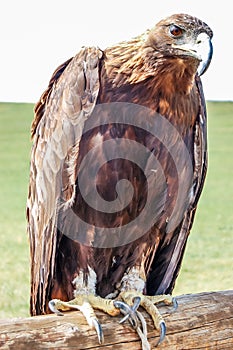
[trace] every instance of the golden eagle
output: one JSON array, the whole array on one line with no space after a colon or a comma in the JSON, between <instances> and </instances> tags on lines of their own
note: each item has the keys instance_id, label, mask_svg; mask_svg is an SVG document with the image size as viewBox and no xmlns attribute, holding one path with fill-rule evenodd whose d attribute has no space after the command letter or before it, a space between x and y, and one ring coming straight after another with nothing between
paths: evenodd
<instances>
[{"instance_id":1,"label":"golden eagle","mask_svg":"<svg viewBox=\"0 0 233 350\"><path fill-rule=\"evenodd\" d=\"M89 323L97 329L99 341L104 341L101 328L92 308L99 308L112 315L122 312L138 330L141 317L137 307L141 304L151 315L157 328L161 330L160 342L165 336L165 323L161 318L157 318L154 304L158 301L172 302L171 294L180 268L188 236L192 226L197 205L205 179L207 163L206 108L200 77L208 68L212 55L212 30L203 21L186 14L176 14L160 21L154 28L131 40L122 42L102 50L95 47L84 47L77 55L58 67L36 106L31 132L33 140L31 159L29 191L27 203L27 215L31 257L31 314L35 315L72 308L81 309Z\"/></svg>"}]
</instances>

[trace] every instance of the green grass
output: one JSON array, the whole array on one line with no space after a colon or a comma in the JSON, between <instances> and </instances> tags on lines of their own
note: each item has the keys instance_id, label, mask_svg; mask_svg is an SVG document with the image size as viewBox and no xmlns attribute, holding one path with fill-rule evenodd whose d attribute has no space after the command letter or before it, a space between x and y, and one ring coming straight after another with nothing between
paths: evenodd
<instances>
[{"instance_id":1,"label":"green grass","mask_svg":"<svg viewBox=\"0 0 233 350\"><path fill-rule=\"evenodd\" d=\"M0 317L23 316L28 315L29 287L29 249L26 228L25 211L29 173L30 146L30 126L33 115L33 106L30 104L14 104L0 103L0 189L0 260Z\"/></svg>"},{"instance_id":2,"label":"green grass","mask_svg":"<svg viewBox=\"0 0 233 350\"><path fill-rule=\"evenodd\" d=\"M185 255L174 293L177 294L194 292L233 289L233 180L233 103L213 102L209 102L207 106L208 108L208 124L209 162L207 177L196 215L193 229L189 238Z\"/></svg>"},{"instance_id":3,"label":"green grass","mask_svg":"<svg viewBox=\"0 0 233 350\"><path fill-rule=\"evenodd\" d=\"M178 278L174 294L191 293L196 292L229 289L233 289L233 207L232 203L233 197L233 139L233 103L208 102L209 166L206 184L200 202L193 229L190 236L182 266L181 272ZM33 116L33 104L20 104L0 103L0 189L0 272L0 318L23 316L29 316L29 245L26 230L25 209L29 174L30 144L30 126Z\"/></svg>"}]
</instances>

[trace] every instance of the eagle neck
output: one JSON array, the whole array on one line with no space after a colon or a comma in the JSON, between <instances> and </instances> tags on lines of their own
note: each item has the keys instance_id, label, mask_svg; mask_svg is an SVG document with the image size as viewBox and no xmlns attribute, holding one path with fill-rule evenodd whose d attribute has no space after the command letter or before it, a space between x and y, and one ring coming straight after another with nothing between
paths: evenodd
<instances>
[{"instance_id":1,"label":"eagle neck","mask_svg":"<svg viewBox=\"0 0 233 350\"><path fill-rule=\"evenodd\" d=\"M151 58L145 48L139 50L140 54L135 50L135 45L130 45L125 53L121 56L119 51L119 46L105 53L105 59L102 63L101 72L101 98L98 103L123 102L139 104L147 107L161 114L174 124L183 132L194 125L198 113L199 103L195 79L198 62L192 58L182 57L163 57L160 53Z\"/></svg>"}]
</instances>

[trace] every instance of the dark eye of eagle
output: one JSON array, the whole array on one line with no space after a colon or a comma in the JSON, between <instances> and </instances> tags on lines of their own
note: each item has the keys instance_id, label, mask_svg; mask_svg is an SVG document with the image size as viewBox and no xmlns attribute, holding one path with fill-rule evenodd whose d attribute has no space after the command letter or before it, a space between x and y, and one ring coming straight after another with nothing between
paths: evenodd
<instances>
[{"instance_id":1,"label":"dark eye of eagle","mask_svg":"<svg viewBox=\"0 0 233 350\"><path fill-rule=\"evenodd\" d=\"M172 36L177 38L178 37L182 36L182 35L184 31L183 29L176 25L172 24L171 26L170 24L169 31Z\"/></svg>"}]
</instances>

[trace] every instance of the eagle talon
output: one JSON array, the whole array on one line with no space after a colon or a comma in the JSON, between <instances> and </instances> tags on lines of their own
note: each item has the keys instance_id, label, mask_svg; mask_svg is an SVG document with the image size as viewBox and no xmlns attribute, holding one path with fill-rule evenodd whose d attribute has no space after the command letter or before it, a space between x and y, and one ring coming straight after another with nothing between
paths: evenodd
<instances>
[{"instance_id":1,"label":"eagle talon","mask_svg":"<svg viewBox=\"0 0 233 350\"><path fill-rule=\"evenodd\" d=\"M102 344L104 343L104 336L103 331L101 325L97 319L93 319L92 322L94 328L95 328L97 335L99 343Z\"/></svg>"},{"instance_id":2,"label":"eagle talon","mask_svg":"<svg viewBox=\"0 0 233 350\"><path fill-rule=\"evenodd\" d=\"M176 299L176 298L173 297L172 299L173 309L172 308L171 313L175 312L176 311L178 307L178 303Z\"/></svg>"},{"instance_id":3,"label":"eagle talon","mask_svg":"<svg viewBox=\"0 0 233 350\"><path fill-rule=\"evenodd\" d=\"M137 296L133 298L134 302L134 303L132 307L130 308L134 311L136 311L140 305L141 301L141 297L139 296Z\"/></svg>"},{"instance_id":4,"label":"eagle talon","mask_svg":"<svg viewBox=\"0 0 233 350\"><path fill-rule=\"evenodd\" d=\"M135 317L137 318L137 314L136 312L139 306L140 306L141 298L142 297L137 296L133 299L134 301L134 305L133 303L132 307L128 307L130 308L130 312L129 312L121 319L120 323L124 323L128 318L130 322L134 329L135 328L138 326L138 321L135 325ZM134 317L132 317L133 313L136 316Z\"/></svg>"},{"instance_id":5,"label":"eagle talon","mask_svg":"<svg viewBox=\"0 0 233 350\"><path fill-rule=\"evenodd\" d=\"M163 341L166 335L166 325L164 321L161 321L160 326L159 324L160 328L160 337L157 344L156 343L156 347Z\"/></svg>"},{"instance_id":6,"label":"eagle talon","mask_svg":"<svg viewBox=\"0 0 233 350\"><path fill-rule=\"evenodd\" d=\"M113 302L115 307L120 309L120 310L125 316L121 319L119 323L124 323L128 318L133 328L136 329L138 326L138 319L136 313L137 312L135 312L139 305L137 305L138 303L138 301L135 302L131 308L127 303L120 301L117 300Z\"/></svg>"},{"instance_id":7,"label":"eagle talon","mask_svg":"<svg viewBox=\"0 0 233 350\"><path fill-rule=\"evenodd\" d=\"M51 312L52 312L59 316L64 316L64 314L57 309L55 305L56 305L56 302L54 300L50 300L48 304L48 306Z\"/></svg>"},{"instance_id":8,"label":"eagle talon","mask_svg":"<svg viewBox=\"0 0 233 350\"><path fill-rule=\"evenodd\" d=\"M130 308L133 312L134 313L136 318L138 319L138 317L137 310L140 305L141 299L141 297L137 296L135 298L134 296L133 302L134 300L134 304ZM132 319L132 313L127 313L129 314L126 314L124 318L120 321L120 323L124 323L130 316L129 322L130 320L130 322L134 329L135 328L138 326L138 321L137 324L133 324Z\"/></svg>"}]
</instances>

